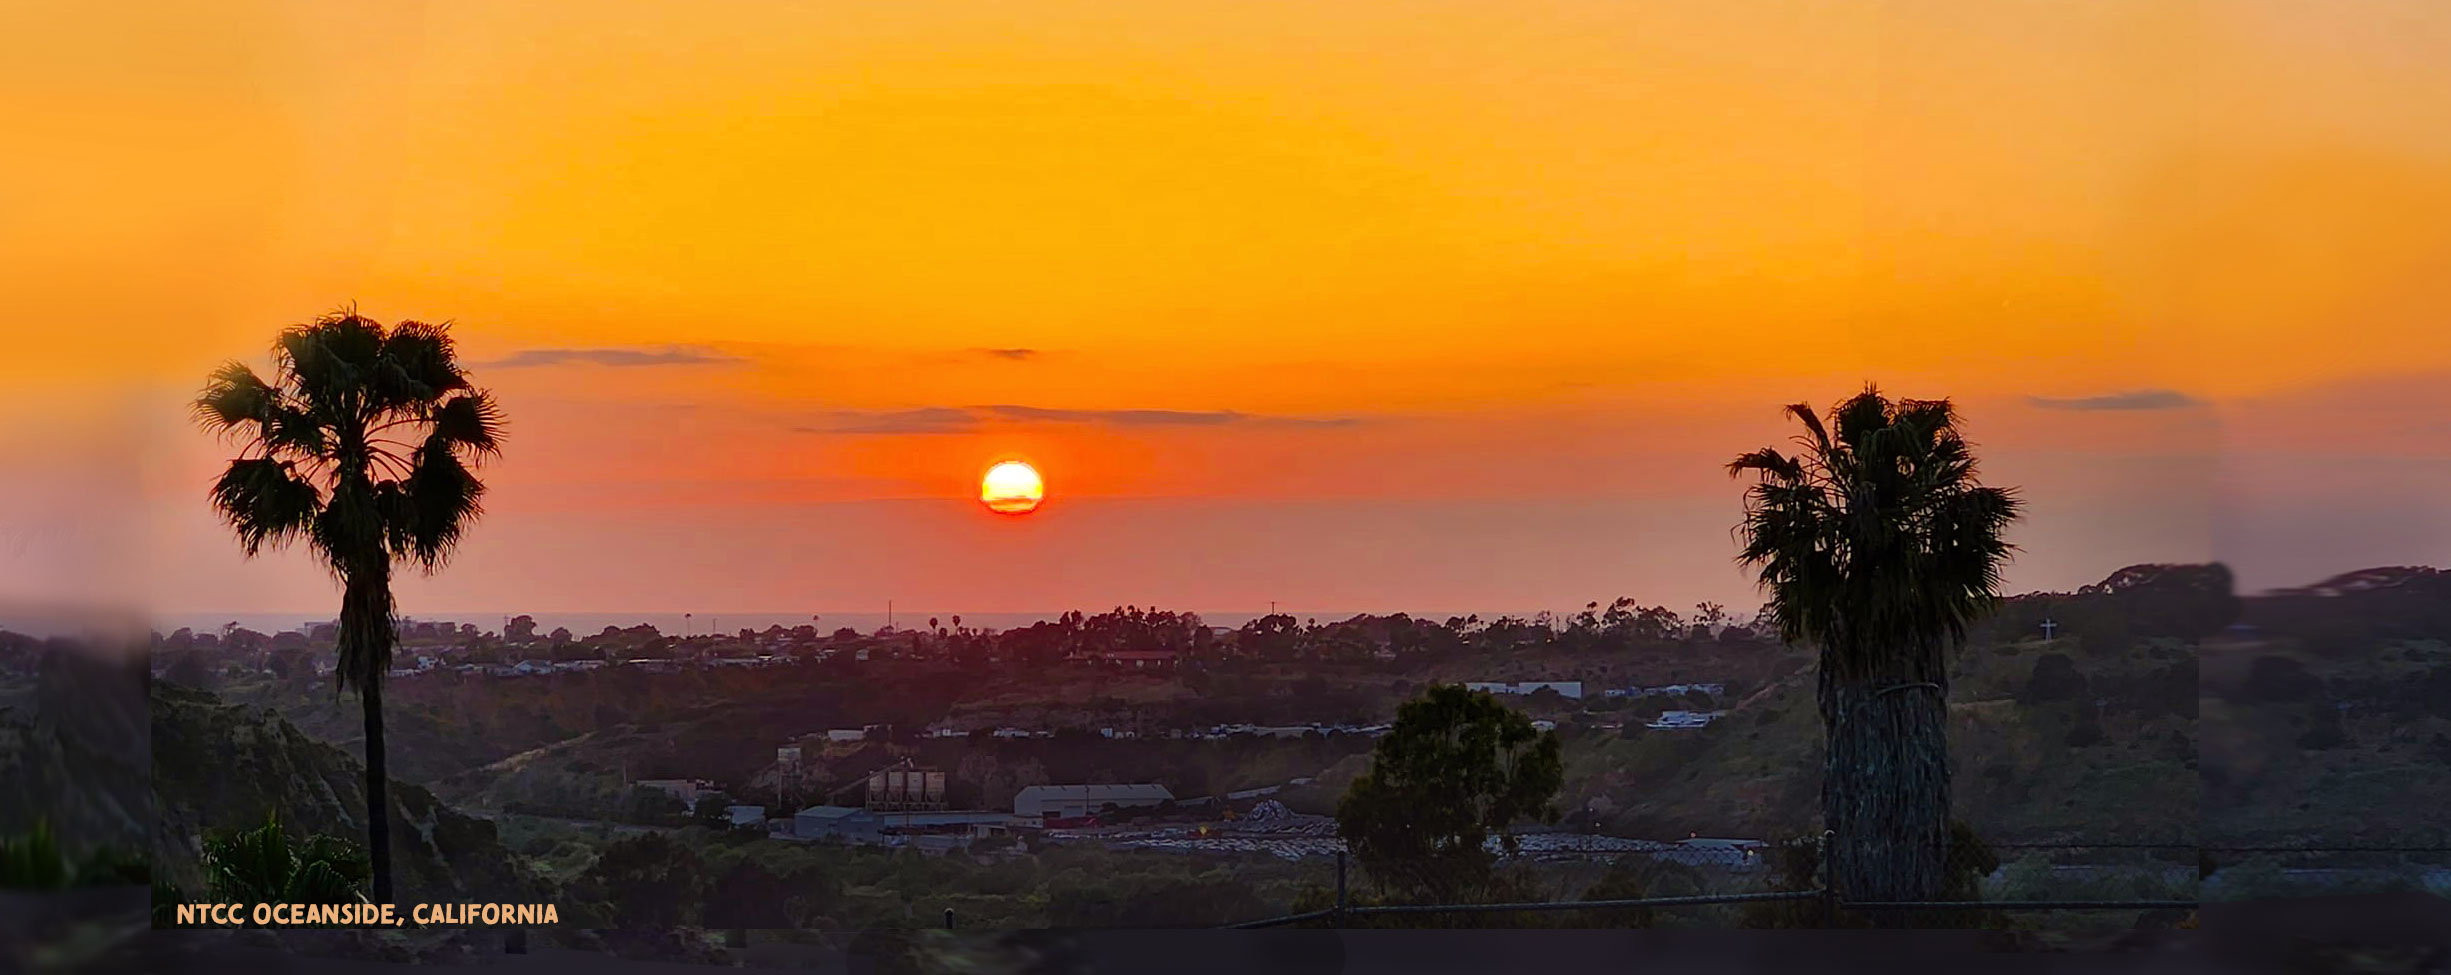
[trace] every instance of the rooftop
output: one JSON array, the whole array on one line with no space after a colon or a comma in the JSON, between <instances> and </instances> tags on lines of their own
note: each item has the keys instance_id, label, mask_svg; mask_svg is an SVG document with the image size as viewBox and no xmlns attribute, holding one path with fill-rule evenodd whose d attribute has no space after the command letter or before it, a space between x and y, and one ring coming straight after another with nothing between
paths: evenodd
<instances>
[{"instance_id":1,"label":"rooftop","mask_svg":"<svg viewBox=\"0 0 2451 975\"><path fill-rule=\"evenodd\" d=\"M1018 791L1017 798L1028 797L1035 799L1078 799L1102 801L1129 799L1171 800L1173 796L1165 787L1155 784L1132 784L1128 785L1049 785L1029 786Z\"/></svg>"}]
</instances>

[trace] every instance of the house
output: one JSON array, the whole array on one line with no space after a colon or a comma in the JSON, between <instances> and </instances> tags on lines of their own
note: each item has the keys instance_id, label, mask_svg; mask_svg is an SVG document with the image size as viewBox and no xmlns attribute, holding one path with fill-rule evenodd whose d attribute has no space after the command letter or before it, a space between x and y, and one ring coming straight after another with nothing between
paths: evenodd
<instances>
[{"instance_id":1,"label":"house","mask_svg":"<svg viewBox=\"0 0 2451 975\"><path fill-rule=\"evenodd\" d=\"M715 784L701 780L685 779L661 779L657 780L640 780L634 783L635 786L662 791L687 805L693 805L700 794L713 791Z\"/></svg>"},{"instance_id":2,"label":"house","mask_svg":"<svg viewBox=\"0 0 2451 975\"><path fill-rule=\"evenodd\" d=\"M759 827L766 823L766 808L762 805L728 805L725 810L727 820L733 828L746 828Z\"/></svg>"},{"instance_id":3,"label":"house","mask_svg":"<svg viewBox=\"0 0 2451 975\"><path fill-rule=\"evenodd\" d=\"M1464 685L1468 690L1485 691L1494 695L1529 695L1542 690L1549 690L1569 699L1580 699L1584 696L1582 681L1525 681L1516 683L1496 682L1468 682Z\"/></svg>"},{"instance_id":4,"label":"house","mask_svg":"<svg viewBox=\"0 0 2451 975\"><path fill-rule=\"evenodd\" d=\"M1154 784L1098 785L1032 786L1019 790L1014 799L1014 815L1027 818L1076 818L1090 815L1109 805L1120 807L1153 807L1172 801L1173 797L1163 786Z\"/></svg>"},{"instance_id":5,"label":"house","mask_svg":"<svg viewBox=\"0 0 2451 975\"><path fill-rule=\"evenodd\" d=\"M552 672L555 668L551 661L535 659L520 660L513 666L513 670L522 675L542 674Z\"/></svg>"},{"instance_id":6,"label":"house","mask_svg":"<svg viewBox=\"0 0 2451 975\"><path fill-rule=\"evenodd\" d=\"M1155 650L1117 651L1099 655L1098 660L1110 666L1139 670L1171 670L1177 665L1178 655L1175 651Z\"/></svg>"},{"instance_id":7,"label":"house","mask_svg":"<svg viewBox=\"0 0 2451 975\"><path fill-rule=\"evenodd\" d=\"M832 729L827 732L827 737L830 742L844 743L865 741L869 733L867 728L859 729Z\"/></svg>"}]
</instances>

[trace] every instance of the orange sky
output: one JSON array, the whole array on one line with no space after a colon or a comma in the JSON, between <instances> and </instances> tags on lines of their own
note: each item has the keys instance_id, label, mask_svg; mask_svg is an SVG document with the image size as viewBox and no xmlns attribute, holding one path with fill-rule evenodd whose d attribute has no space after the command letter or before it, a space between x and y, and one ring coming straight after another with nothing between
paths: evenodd
<instances>
[{"instance_id":1,"label":"orange sky","mask_svg":"<svg viewBox=\"0 0 2451 975\"><path fill-rule=\"evenodd\" d=\"M2451 563L2451 340L2451 9L2434 2L1426 3L900 3L170 4L113 12L82 3L17 2L0 11L0 267L11 355L0 358L0 481L8 593L99 600L136 586L164 611L322 611L333 591L302 555L243 561L201 501L221 449L186 426L178 405L218 359L259 355L276 328L353 299L374 316L448 319L515 422L488 516L452 572L403 586L408 611L869 609L885 601L979 611L1144 605L1533 610L1613 597L1755 603L1727 557L1738 495L1714 465L1784 434L1777 403L1840 396L1868 377L1904 394L1960 398L1997 479L2033 499L2015 586L2073 587L2132 560L2227 558L2261 586L2382 562ZM1014 451L1041 461L1051 501L1029 519L992 520L963 500L987 462Z\"/></svg>"}]
</instances>

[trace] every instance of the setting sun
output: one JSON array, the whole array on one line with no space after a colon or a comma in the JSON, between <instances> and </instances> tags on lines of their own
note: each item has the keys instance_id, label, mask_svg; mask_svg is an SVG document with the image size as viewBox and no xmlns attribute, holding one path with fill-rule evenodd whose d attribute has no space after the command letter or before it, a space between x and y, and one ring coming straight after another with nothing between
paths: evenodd
<instances>
[{"instance_id":1,"label":"setting sun","mask_svg":"<svg viewBox=\"0 0 2451 975\"><path fill-rule=\"evenodd\" d=\"M981 502L992 511L1003 514L1023 514L1036 510L1044 496L1043 482L1038 472L1028 464L1020 461L1006 461L992 466L984 476L980 493Z\"/></svg>"}]
</instances>

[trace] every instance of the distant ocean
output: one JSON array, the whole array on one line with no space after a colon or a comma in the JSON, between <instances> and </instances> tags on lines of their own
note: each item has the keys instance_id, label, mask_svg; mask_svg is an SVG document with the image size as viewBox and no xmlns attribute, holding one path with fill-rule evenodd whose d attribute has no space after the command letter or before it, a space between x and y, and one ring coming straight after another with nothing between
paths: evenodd
<instances>
[{"instance_id":1,"label":"distant ocean","mask_svg":"<svg viewBox=\"0 0 2451 975\"><path fill-rule=\"evenodd\" d=\"M581 636L596 634L608 626L625 627L648 623L665 635L703 635L713 632L735 633L743 627L762 631L772 624L790 628L811 623L825 633L846 626L865 633L886 625L886 612L818 614L770 613L709 614L599 613L529 613L542 633L562 626ZM215 632L232 621L249 630L273 633L331 621L335 615L242 613L221 615L186 613L157 615L153 626L165 634L182 627ZM1016 629L1063 615L1061 611L1041 613L961 613L963 626L973 628ZM510 613L434 613L405 615L408 620L473 624L486 631L499 632ZM905 629L923 627L931 616L948 628L953 627L951 611L897 611L892 614L894 624ZM1263 611L1199 612L1207 625L1236 627L1267 614ZM1284 610L1299 619L1327 622L1351 618L1356 612ZM1441 621L1454 614L1414 612L1414 616ZM1499 614L1482 613L1485 620ZM1082 611L1093 614L1106 609Z\"/></svg>"}]
</instances>

